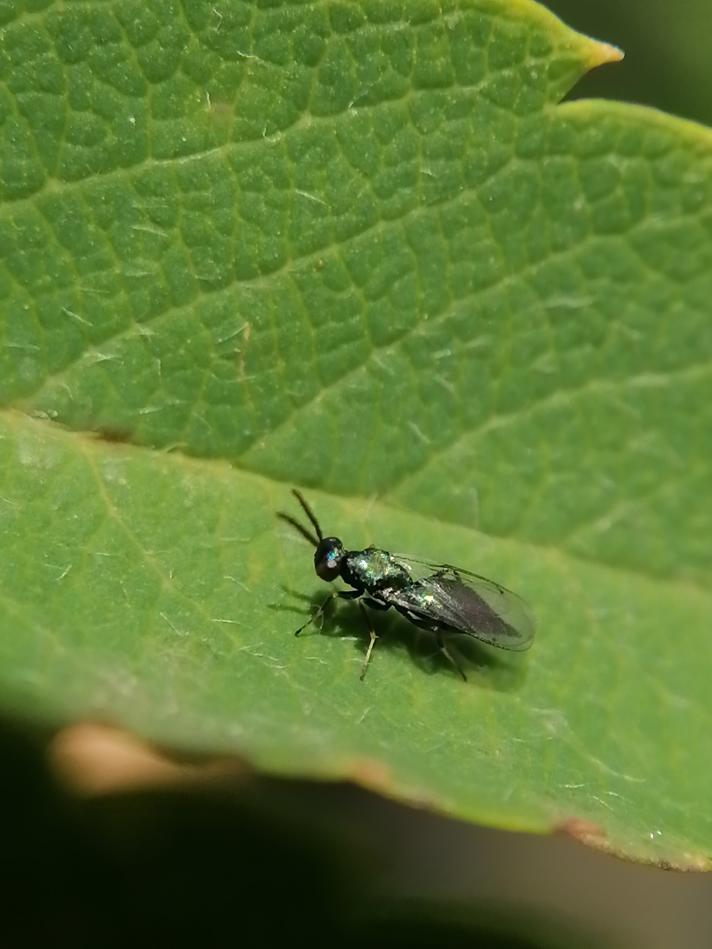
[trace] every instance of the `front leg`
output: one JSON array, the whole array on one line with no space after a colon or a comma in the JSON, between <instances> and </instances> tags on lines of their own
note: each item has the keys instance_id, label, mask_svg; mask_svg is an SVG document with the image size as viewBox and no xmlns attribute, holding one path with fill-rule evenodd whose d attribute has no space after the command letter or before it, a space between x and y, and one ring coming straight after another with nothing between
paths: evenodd
<instances>
[{"instance_id":1,"label":"front leg","mask_svg":"<svg viewBox=\"0 0 712 949\"><path fill-rule=\"evenodd\" d=\"M351 590L343 590L337 591L334 595L342 599L348 600L357 598L363 595L363 590L359 589L355 589Z\"/></svg>"},{"instance_id":2,"label":"front leg","mask_svg":"<svg viewBox=\"0 0 712 949\"><path fill-rule=\"evenodd\" d=\"M307 621L294 632L295 637L299 637L304 630L319 618L323 617L327 607L336 595L335 593L330 593L318 608L312 613Z\"/></svg>"},{"instance_id":3,"label":"front leg","mask_svg":"<svg viewBox=\"0 0 712 949\"><path fill-rule=\"evenodd\" d=\"M329 604L337 597L343 599L355 599L362 595L362 591L357 589L352 590L335 591L329 594L323 602L304 624L296 630L294 635L298 637L302 632L306 628L318 619L323 617Z\"/></svg>"}]
</instances>

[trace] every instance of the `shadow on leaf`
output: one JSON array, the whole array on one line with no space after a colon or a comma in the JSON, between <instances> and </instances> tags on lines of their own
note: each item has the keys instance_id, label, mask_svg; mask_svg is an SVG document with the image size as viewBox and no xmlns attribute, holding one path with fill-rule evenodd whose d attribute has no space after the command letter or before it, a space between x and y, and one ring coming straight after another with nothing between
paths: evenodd
<instances>
[{"instance_id":1,"label":"shadow on leaf","mask_svg":"<svg viewBox=\"0 0 712 949\"><path fill-rule=\"evenodd\" d=\"M475 686L503 692L516 691L526 680L528 662L525 655L495 648L464 634L447 634L446 639L447 648L455 653L468 678L468 683L461 682L455 670L438 649L434 634L416 627L394 611L380 611L369 610L368 614L378 638L366 678L372 674L372 668L378 661L378 653L387 650L405 653L413 664L426 675L445 675L464 687ZM357 651L364 657L369 637L361 613L355 603L332 601L321 621L317 620L304 628L300 638L312 635L321 635L352 640ZM283 585L285 595L309 605L309 609L304 611L299 626L308 622L309 616L317 613L328 595L323 593L306 594ZM271 610L297 615L295 605L286 602L269 604Z\"/></svg>"}]
</instances>

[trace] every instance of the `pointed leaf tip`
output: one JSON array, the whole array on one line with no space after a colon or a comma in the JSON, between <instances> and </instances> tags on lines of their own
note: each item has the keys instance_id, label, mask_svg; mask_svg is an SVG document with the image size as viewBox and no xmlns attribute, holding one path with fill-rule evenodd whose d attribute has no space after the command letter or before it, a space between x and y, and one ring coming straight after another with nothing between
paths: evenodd
<instances>
[{"instance_id":1,"label":"pointed leaf tip","mask_svg":"<svg viewBox=\"0 0 712 949\"><path fill-rule=\"evenodd\" d=\"M591 43L591 47L587 63L588 70L592 70L600 66L615 63L623 60L625 55L624 51L614 45L605 42L593 40Z\"/></svg>"}]
</instances>

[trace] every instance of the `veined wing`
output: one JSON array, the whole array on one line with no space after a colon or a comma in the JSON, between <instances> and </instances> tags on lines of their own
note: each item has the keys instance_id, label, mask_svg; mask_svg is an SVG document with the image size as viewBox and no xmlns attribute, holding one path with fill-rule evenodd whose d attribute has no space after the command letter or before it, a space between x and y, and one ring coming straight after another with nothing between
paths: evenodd
<instances>
[{"instance_id":1,"label":"veined wing","mask_svg":"<svg viewBox=\"0 0 712 949\"><path fill-rule=\"evenodd\" d=\"M452 564L423 560L400 554L391 554L393 558L407 567L419 579L431 576L435 573L442 573L456 578L463 577L485 582L483 583L512 594L515 598L519 595L500 584L488 578L458 566Z\"/></svg>"},{"instance_id":2,"label":"veined wing","mask_svg":"<svg viewBox=\"0 0 712 949\"><path fill-rule=\"evenodd\" d=\"M525 602L515 593L488 579L450 565L425 563L398 556L399 561L428 567L432 572L404 588L390 592L389 602L419 617L457 630L500 648L521 651L528 649L533 639L535 626L532 614Z\"/></svg>"}]
</instances>

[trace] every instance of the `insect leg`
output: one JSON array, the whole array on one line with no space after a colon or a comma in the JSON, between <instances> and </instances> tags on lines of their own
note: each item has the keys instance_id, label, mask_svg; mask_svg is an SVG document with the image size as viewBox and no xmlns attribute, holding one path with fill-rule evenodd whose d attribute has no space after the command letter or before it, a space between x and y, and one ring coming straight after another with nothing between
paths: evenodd
<instances>
[{"instance_id":1,"label":"insect leg","mask_svg":"<svg viewBox=\"0 0 712 949\"><path fill-rule=\"evenodd\" d=\"M319 618L323 616L327 607L336 595L336 593L331 593L315 611L311 615L309 619L300 627L295 632L294 634L297 638L302 632L305 629Z\"/></svg>"},{"instance_id":2,"label":"insect leg","mask_svg":"<svg viewBox=\"0 0 712 949\"><path fill-rule=\"evenodd\" d=\"M440 651L448 660L458 672L464 681L467 681L467 677L462 669L447 648L444 641L442 631L440 628L436 627L435 629L437 645Z\"/></svg>"},{"instance_id":3,"label":"insect leg","mask_svg":"<svg viewBox=\"0 0 712 949\"><path fill-rule=\"evenodd\" d=\"M465 682L467 678L464 672L447 648L444 641L442 631L439 627L428 620L423 619L407 609L398 608L401 613L416 627L425 629L435 634L438 648L460 675Z\"/></svg>"},{"instance_id":4,"label":"insect leg","mask_svg":"<svg viewBox=\"0 0 712 949\"><path fill-rule=\"evenodd\" d=\"M328 595L321 605L314 611L308 621L296 630L294 635L298 637L304 629L323 616L328 606L334 598L338 597L344 599L352 599L361 595L361 591L357 590L347 590L345 591L335 591Z\"/></svg>"},{"instance_id":5,"label":"insect leg","mask_svg":"<svg viewBox=\"0 0 712 949\"><path fill-rule=\"evenodd\" d=\"M363 681L368 667L375 642L378 637L374 630L369 618L366 610L363 604L359 601L359 606L369 631L370 640L360 676L360 680Z\"/></svg>"}]
</instances>

